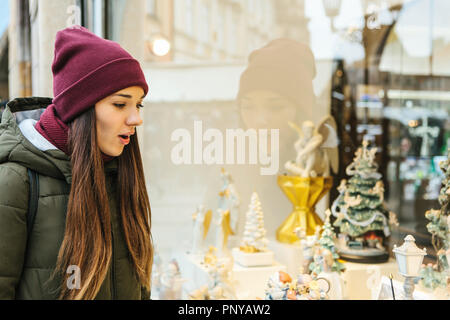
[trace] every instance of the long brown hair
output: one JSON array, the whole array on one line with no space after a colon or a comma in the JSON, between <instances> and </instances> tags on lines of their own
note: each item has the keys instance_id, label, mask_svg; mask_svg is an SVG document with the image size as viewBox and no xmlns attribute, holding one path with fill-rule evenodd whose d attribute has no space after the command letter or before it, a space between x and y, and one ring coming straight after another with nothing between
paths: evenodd
<instances>
[{"instance_id":1,"label":"long brown hair","mask_svg":"<svg viewBox=\"0 0 450 320\"><path fill-rule=\"evenodd\" d=\"M72 181L67 210L65 235L58 256L54 275L59 274L62 280L59 299L94 299L98 292L105 278L111 261L112 251L111 220L102 155L97 143L95 109L91 108L78 117L69 125L69 149L71 153ZM149 199L147 194L140 151L137 136L133 135L129 144L118 158L117 177L117 184L118 208L120 212L124 235L137 279L144 288L150 290L151 273L153 258L153 249L151 235L151 213ZM67 268L72 265L79 267L81 274L81 284L79 289L70 289L66 284L69 276L66 272Z\"/></svg>"}]
</instances>

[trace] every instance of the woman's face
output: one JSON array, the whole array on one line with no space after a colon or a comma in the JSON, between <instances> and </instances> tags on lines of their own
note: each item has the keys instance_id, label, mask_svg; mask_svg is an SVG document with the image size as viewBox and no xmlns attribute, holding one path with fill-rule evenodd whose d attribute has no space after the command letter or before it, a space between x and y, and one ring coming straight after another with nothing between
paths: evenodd
<instances>
[{"instance_id":1,"label":"woman's face","mask_svg":"<svg viewBox=\"0 0 450 320\"><path fill-rule=\"evenodd\" d=\"M264 90L257 90L246 93L239 102L241 117L247 129L251 128L256 130L263 129L268 129L269 138L268 141L268 148L270 151L270 129L279 129L279 138L283 145L291 143L291 140L295 138L295 133L288 125L289 121L297 122L298 106L288 99L275 92Z\"/></svg>"},{"instance_id":2,"label":"woman's face","mask_svg":"<svg viewBox=\"0 0 450 320\"><path fill-rule=\"evenodd\" d=\"M108 156L118 156L122 153L125 146L129 144L130 140L130 136L136 133L135 128L143 123L139 109L143 107L144 91L141 87L134 86L119 91L97 102L95 106L96 122L97 138L97 142L101 151Z\"/></svg>"},{"instance_id":3,"label":"woman's face","mask_svg":"<svg viewBox=\"0 0 450 320\"><path fill-rule=\"evenodd\" d=\"M242 118L247 128L260 129L277 129L284 130L288 125L288 121L295 121L297 112L297 106L288 99L274 92L265 90L256 90L246 94L240 101L240 109Z\"/></svg>"}]
</instances>

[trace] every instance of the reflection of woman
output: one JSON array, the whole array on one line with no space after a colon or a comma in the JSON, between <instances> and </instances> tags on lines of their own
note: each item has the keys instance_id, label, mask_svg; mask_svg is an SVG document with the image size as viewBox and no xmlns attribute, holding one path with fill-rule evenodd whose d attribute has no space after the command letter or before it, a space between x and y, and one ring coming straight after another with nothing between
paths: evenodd
<instances>
[{"instance_id":1,"label":"reflection of woman","mask_svg":"<svg viewBox=\"0 0 450 320\"><path fill-rule=\"evenodd\" d=\"M248 67L241 76L237 102L240 110L241 126L245 129L269 129L280 129L279 155L280 173L284 172L283 164L288 160L294 160L296 155L294 145L297 133L288 126L288 120L299 124L305 120L313 119L315 98L313 88L312 81L316 74L314 56L307 45L288 39L276 39L250 54ZM245 211L250 200L251 192L256 191L260 197L263 211L265 215L265 224L269 237L274 236L277 228L292 210L292 206L283 194L277 184L277 175L261 176L259 165L235 165L226 167L233 177L242 200L241 211ZM268 136L267 148L274 157L277 150L270 150L272 136ZM241 233L245 220L245 215L241 212L240 221Z\"/></svg>"},{"instance_id":2,"label":"reflection of woman","mask_svg":"<svg viewBox=\"0 0 450 320\"><path fill-rule=\"evenodd\" d=\"M272 41L264 47L251 53L248 67L241 76L239 93L237 97L243 124L246 128L263 129L280 129L280 155L293 152L293 140L296 134L288 125L288 121L299 122L312 119L315 98L313 90L312 81L316 74L314 57L308 46L299 42L288 39L278 39Z\"/></svg>"},{"instance_id":3,"label":"reflection of woman","mask_svg":"<svg viewBox=\"0 0 450 320\"><path fill-rule=\"evenodd\" d=\"M142 122L139 111L148 87L139 63L116 43L99 38L84 28L74 27L58 32L55 45L55 55L52 68L54 77L53 86L55 96L53 100L42 98L17 99L10 102L4 113L0 127L0 299L149 299L152 260L152 248L150 230L150 206L145 185L139 147L135 131ZM30 181L27 169L35 171L39 182L36 214L33 221L28 221L27 216L34 202L29 201ZM13 113L31 109L46 108L39 121L25 120L17 126Z\"/></svg>"}]
</instances>

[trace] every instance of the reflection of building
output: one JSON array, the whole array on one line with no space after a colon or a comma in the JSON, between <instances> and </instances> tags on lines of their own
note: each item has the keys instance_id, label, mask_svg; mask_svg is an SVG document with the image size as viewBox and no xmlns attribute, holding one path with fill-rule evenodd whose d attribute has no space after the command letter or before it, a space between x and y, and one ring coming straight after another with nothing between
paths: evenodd
<instances>
[{"instance_id":1,"label":"reflection of building","mask_svg":"<svg viewBox=\"0 0 450 320\"><path fill-rule=\"evenodd\" d=\"M172 1L160 0L147 1L146 38L149 43L155 37L164 36L171 42L173 49L171 56L173 61L188 63L208 60L217 61L246 61L248 52L263 45L276 36L277 30L275 23L274 8L276 2L269 0L252 0L248 1L238 0L176 0ZM166 59L148 57L158 61Z\"/></svg>"}]
</instances>

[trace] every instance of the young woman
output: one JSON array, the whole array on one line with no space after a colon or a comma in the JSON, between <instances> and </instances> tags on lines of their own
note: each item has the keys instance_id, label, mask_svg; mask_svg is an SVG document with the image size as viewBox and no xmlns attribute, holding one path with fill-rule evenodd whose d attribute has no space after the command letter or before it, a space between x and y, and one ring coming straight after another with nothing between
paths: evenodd
<instances>
[{"instance_id":1,"label":"young woman","mask_svg":"<svg viewBox=\"0 0 450 320\"><path fill-rule=\"evenodd\" d=\"M54 99L40 98L24 98L11 101L3 113L0 132L0 299L149 299L153 250L151 236L151 215L136 131L136 127L142 124L139 110L148 91L148 87L138 61L116 43L98 37L82 27L73 27L57 32L54 61L52 66ZM37 173L39 183L37 209L34 221L28 221L31 203L30 171ZM17 125L14 112L46 108L39 121L26 120Z\"/></svg>"}]
</instances>

